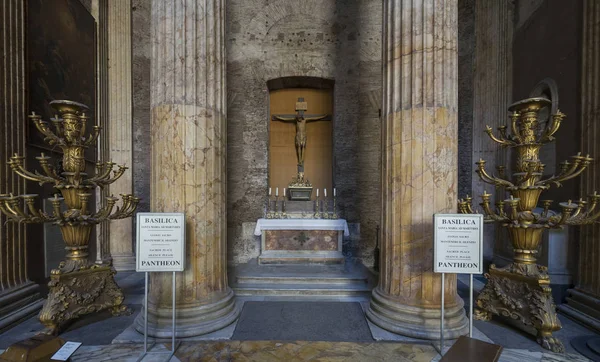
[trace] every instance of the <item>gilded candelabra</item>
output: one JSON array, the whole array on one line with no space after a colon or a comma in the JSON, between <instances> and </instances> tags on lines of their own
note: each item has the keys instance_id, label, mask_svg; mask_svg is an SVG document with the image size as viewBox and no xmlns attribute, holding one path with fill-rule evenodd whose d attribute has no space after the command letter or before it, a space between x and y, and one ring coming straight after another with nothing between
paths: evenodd
<instances>
[{"instance_id":1,"label":"gilded candelabra","mask_svg":"<svg viewBox=\"0 0 600 362\"><path fill-rule=\"evenodd\" d=\"M86 114L88 107L79 103L61 100L49 103L56 112L56 118L52 119L52 128L38 115L32 113L29 117L49 145L61 148L63 152L62 170L58 170L49 163L49 158L42 153L37 159L43 172L30 172L24 168L24 156L13 155L7 163L14 172L23 178L43 184L52 184L62 197L57 194L49 200L52 206L52 213L47 213L36 208L35 201L37 195L31 194L15 196L8 194L0 194L0 209L12 222L27 223L41 223L52 222L60 228L66 247L66 260L61 262L57 269L52 270L49 285L49 295L38 318L47 328L46 333L56 334L69 322L85 314L109 309L115 314L130 313L129 309L122 304L124 296L114 280L115 271L111 265L100 265L90 262L88 248L89 238L94 225L113 219L120 219L132 216L140 199L131 195L122 195L122 207L115 207L118 197L106 197L106 205L98 211L89 203L92 192L97 187L103 188L121 177L128 167L120 166L115 171L113 162L96 162L96 175L88 176L85 171L84 150L96 144L101 128L95 125L91 134L86 134L86 124L90 118Z\"/></svg>"},{"instance_id":2,"label":"gilded candelabra","mask_svg":"<svg viewBox=\"0 0 600 362\"><path fill-rule=\"evenodd\" d=\"M572 157L572 161L563 162L557 175L542 179L544 165L540 162L539 153L541 146L552 141L565 115L559 111L551 116L545 124L538 119L540 110L552 104L547 98L530 98L515 103L509 107L511 123L511 134L507 133L507 126L498 127L500 136L493 135L491 127L486 127L486 132L493 141L505 147L510 147L516 150L515 172L511 180L503 178L501 167L499 177L486 173L484 160L478 160L476 172L483 181L504 189L509 195L509 199L495 202L495 208L490 205L490 194L483 192L481 205L487 221L500 223L507 231L514 250L513 262L501 268L492 264L486 276L488 282L477 298L475 317L484 320L490 320L493 314L511 318L523 329L537 334L537 340L540 345L555 352L564 352L564 345L551 334L561 328L552 296L547 268L536 264L536 256L543 232L548 229L558 229L565 225L581 225L593 223L600 215L600 210L595 211L600 198L595 192L587 200L560 202L561 213L549 213L552 200L542 200L542 208L535 210L541 194L552 186L560 187L562 182L578 176L593 160L580 154ZM459 200L458 208L461 213L474 213L470 198Z\"/></svg>"}]
</instances>

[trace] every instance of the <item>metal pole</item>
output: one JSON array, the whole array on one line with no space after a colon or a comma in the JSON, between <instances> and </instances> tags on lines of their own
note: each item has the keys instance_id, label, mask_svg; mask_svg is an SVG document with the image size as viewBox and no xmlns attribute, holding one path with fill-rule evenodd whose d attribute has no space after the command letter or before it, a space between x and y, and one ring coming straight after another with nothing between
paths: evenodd
<instances>
[{"instance_id":1,"label":"metal pole","mask_svg":"<svg viewBox=\"0 0 600 362\"><path fill-rule=\"evenodd\" d=\"M469 337L472 338L473 322L473 274L470 274L470 296L469 315Z\"/></svg>"},{"instance_id":2,"label":"metal pole","mask_svg":"<svg viewBox=\"0 0 600 362\"><path fill-rule=\"evenodd\" d=\"M176 322L175 324L176 312L176 273L177 272L173 271L172 286L172 348L173 354L175 351L175 332L176 334L175 328Z\"/></svg>"},{"instance_id":3,"label":"metal pole","mask_svg":"<svg viewBox=\"0 0 600 362\"><path fill-rule=\"evenodd\" d=\"M148 272L145 272L145 288L144 309L144 354L147 353L147 340L148 318Z\"/></svg>"},{"instance_id":4,"label":"metal pole","mask_svg":"<svg viewBox=\"0 0 600 362\"><path fill-rule=\"evenodd\" d=\"M442 273L441 278L441 320L440 341L440 355L443 356L444 346L444 319L445 295L444 290L445 292L445 273Z\"/></svg>"}]
</instances>

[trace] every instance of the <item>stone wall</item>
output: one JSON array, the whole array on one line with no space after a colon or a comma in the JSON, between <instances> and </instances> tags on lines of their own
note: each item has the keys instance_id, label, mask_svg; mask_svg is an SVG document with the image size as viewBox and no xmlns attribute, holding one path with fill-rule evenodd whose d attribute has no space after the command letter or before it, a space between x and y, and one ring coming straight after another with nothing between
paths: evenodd
<instances>
[{"instance_id":1,"label":"stone wall","mask_svg":"<svg viewBox=\"0 0 600 362\"><path fill-rule=\"evenodd\" d=\"M231 0L227 5L228 171L228 259L234 263L243 260L251 247L244 235L244 223L254 222L262 216L268 185L268 130L269 98L267 80L289 76L308 76L334 79L334 180L338 193L338 203L341 215L351 223L360 223L360 237L345 245L344 253L360 259L367 265L372 265L377 226L380 218L380 146L381 142L379 112L381 97L381 41L382 9L380 1L356 0L351 7L346 1L296 0L267 1L263 0Z\"/></svg>"}]
</instances>

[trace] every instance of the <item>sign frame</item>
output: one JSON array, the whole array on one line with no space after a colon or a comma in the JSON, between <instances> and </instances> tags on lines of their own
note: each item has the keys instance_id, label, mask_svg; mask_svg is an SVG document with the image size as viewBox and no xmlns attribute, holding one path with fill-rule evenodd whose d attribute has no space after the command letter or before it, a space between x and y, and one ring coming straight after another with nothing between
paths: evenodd
<instances>
[{"instance_id":1,"label":"sign frame","mask_svg":"<svg viewBox=\"0 0 600 362\"><path fill-rule=\"evenodd\" d=\"M186 247L186 224L185 213L168 213L146 212L138 212L136 216L136 263L136 272L181 272L185 270L186 260L185 261ZM179 251L178 255L174 255L173 259L181 261L180 265L175 267L167 265L153 266L142 266L142 261L147 259L142 259L142 250L143 244L141 228L145 224L141 218L153 217L155 218L168 217L180 219L180 228L181 232L178 236Z\"/></svg>"},{"instance_id":2,"label":"sign frame","mask_svg":"<svg viewBox=\"0 0 600 362\"><path fill-rule=\"evenodd\" d=\"M483 228L484 222L482 214L433 214L434 240L434 254L433 269L435 273L476 274L483 274ZM446 267L440 268L438 266L438 254L440 250L438 225L437 220L442 218L453 218L470 219L474 221L478 228L478 257L477 259L478 267L476 271L472 270L466 270L459 268L450 268Z\"/></svg>"}]
</instances>

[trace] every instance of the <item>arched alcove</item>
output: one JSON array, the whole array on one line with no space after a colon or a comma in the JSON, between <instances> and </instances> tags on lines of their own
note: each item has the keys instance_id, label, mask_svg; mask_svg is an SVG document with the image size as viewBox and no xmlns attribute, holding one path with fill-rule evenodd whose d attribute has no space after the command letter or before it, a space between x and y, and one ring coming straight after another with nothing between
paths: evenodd
<instances>
[{"instance_id":1,"label":"arched alcove","mask_svg":"<svg viewBox=\"0 0 600 362\"><path fill-rule=\"evenodd\" d=\"M281 193L283 188L287 188L289 184L300 170L298 166L297 144L298 131L296 121L292 120L285 121L274 119L275 115L291 118L295 116L297 103L301 100L306 105L305 118L310 120L311 116L322 115L328 115L327 120L307 121L306 126L306 146L304 156L304 173L313 185L313 189L327 189L332 192L333 178L333 80L315 77L283 77L267 81L269 92L269 179L268 184L272 189L279 188Z\"/></svg>"}]
</instances>

